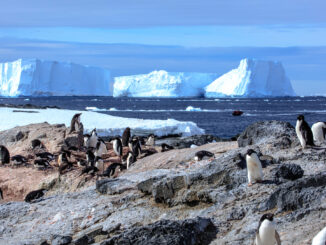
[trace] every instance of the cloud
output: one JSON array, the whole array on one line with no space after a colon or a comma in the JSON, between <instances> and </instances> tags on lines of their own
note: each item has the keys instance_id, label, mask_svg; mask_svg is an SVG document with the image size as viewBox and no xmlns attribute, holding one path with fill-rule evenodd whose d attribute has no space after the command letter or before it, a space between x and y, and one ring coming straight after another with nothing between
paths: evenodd
<instances>
[{"instance_id":1,"label":"cloud","mask_svg":"<svg viewBox=\"0 0 326 245\"><path fill-rule=\"evenodd\" d=\"M11 0L1 3L0 14L0 26L5 27L49 27L66 26L75 27L128 28L158 26L185 25L241 25L276 24L307 23L326 23L326 17L324 10L326 6L325 0L275 0L271 1L253 0L204 0L200 1L196 0L166 0L162 1L158 0L121 0L117 1L99 0L58 0L54 1L34 0Z\"/></svg>"}]
</instances>

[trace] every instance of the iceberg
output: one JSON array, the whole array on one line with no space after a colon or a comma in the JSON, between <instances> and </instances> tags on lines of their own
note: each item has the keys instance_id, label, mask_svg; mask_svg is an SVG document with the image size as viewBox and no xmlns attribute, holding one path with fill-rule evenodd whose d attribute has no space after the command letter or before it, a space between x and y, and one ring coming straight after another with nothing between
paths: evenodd
<instances>
[{"instance_id":1,"label":"iceberg","mask_svg":"<svg viewBox=\"0 0 326 245\"><path fill-rule=\"evenodd\" d=\"M4 107L0 109L0 113L1 117L7 120L0 120L0 131L10 129L14 127L37 123L47 122L51 124L65 124L68 128L70 125L70 121L74 114L78 113L82 113L81 117L81 121L83 124L85 133L89 133L95 128L100 136L109 136L122 135L122 134L126 127L130 127L132 134L146 136L152 133L159 136L174 134L182 134L182 136L187 136L204 134L206 132L197 126L195 122L183 122L172 119L162 120L148 120L132 118L124 118L91 111L82 111L58 109L19 109L19 112L14 108L8 108Z\"/></svg>"},{"instance_id":2,"label":"iceberg","mask_svg":"<svg viewBox=\"0 0 326 245\"><path fill-rule=\"evenodd\" d=\"M73 95L90 96L94 95L103 96L112 96L113 92L113 83L111 79L110 71L105 69L69 63L52 61L47 61L36 59L20 59L12 62L0 63L0 96L14 97L17 96L62 96Z\"/></svg>"},{"instance_id":3,"label":"iceberg","mask_svg":"<svg viewBox=\"0 0 326 245\"><path fill-rule=\"evenodd\" d=\"M124 96L129 97L170 97L174 98L179 97L199 97L205 94L204 88L218 77L216 74L202 73L171 72L169 72L162 70L154 71L148 74L126 76L116 77L114 83L113 96L116 97Z\"/></svg>"},{"instance_id":4,"label":"iceberg","mask_svg":"<svg viewBox=\"0 0 326 245\"><path fill-rule=\"evenodd\" d=\"M283 66L280 62L255 60L253 59L242 59L238 68L232 70L218 78L205 88L205 97L266 97L289 96L296 96L289 79L286 75Z\"/></svg>"}]
</instances>

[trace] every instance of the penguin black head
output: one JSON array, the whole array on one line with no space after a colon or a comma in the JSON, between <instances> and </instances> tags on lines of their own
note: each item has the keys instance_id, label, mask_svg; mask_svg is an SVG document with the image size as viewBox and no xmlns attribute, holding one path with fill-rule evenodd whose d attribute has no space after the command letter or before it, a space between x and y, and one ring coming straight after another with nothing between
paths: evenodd
<instances>
[{"instance_id":1,"label":"penguin black head","mask_svg":"<svg viewBox=\"0 0 326 245\"><path fill-rule=\"evenodd\" d=\"M247 153L246 154L250 156L251 156L252 153L256 153L257 154L253 149L248 149Z\"/></svg>"},{"instance_id":2,"label":"penguin black head","mask_svg":"<svg viewBox=\"0 0 326 245\"><path fill-rule=\"evenodd\" d=\"M304 120L304 115L300 114L302 115L298 115L297 120L302 121Z\"/></svg>"},{"instance_id":3,"label":"penguin black head","mask_svg":"<svg viewBox=\"0 0 326 245\"><path fill-rule=\"evenodd\" d=\"M274 214L270 213L267 213L263 215L260 219L260 223L261 223L266 219L270 221L273 221Z\"/></svg>"},{"instance_id":4,"label":"penguin black head","mask_svg":"<svg viewBox=\"0 0 326 245\"><path fill-rule=\"evenodd\" d=\"M91 135L96 135L97 136L96 128L95 128L91 131Z\"/></svg>"}]
</instances>

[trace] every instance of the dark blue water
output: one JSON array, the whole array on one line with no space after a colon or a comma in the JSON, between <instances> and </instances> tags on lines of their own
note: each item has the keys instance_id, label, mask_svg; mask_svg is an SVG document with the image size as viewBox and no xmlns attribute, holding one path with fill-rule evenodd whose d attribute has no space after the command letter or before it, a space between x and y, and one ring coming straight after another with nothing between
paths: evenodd
<instances>
[{"instance_id":1,"label":"dark blue water","mask_svg":"<svg viewBox=\"0 0 326 245\"><path fill-rule=\"evenodd\" d=\"M117 111L101 111L100 113L109 114L115 116L149 119L166 119L171 118L182 121L193 121L200 127L205 129L206 133L225 138L231 137L243 131L249 125L257 121L266 120L277 120L288 121L294 125L298 114L304 114L309 124L319 121L326 121L326 97L308 97L253 99L171 99L125 98L99 97L44 97L42 98L0 98L0 104L8 103L11 104L30 104L42 106L56 106L66 109L72 109L85 110L86 107L96 107L100 109L106 109L115 108ZM233 110L241 110L245 113L238 118L231 115ZM184 110L189 106L202 109L197 112Z\"/></svg>"}]
</instances>

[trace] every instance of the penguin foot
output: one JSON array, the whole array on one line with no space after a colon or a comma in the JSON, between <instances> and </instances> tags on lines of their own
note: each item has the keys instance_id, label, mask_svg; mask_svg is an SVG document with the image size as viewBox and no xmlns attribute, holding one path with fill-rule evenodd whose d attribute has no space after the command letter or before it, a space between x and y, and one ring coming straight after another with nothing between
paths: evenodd
<instances>
[{"instance_id":1,"label":"penguin foot","mask_svg":"<svg viewBox=\"0 0 326 245\"><path fill-rule=\"evenodd\" d=\"M248 184L248 186L252 186L253 185L250 181Z\"/></svg>"}]
</instances>

